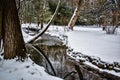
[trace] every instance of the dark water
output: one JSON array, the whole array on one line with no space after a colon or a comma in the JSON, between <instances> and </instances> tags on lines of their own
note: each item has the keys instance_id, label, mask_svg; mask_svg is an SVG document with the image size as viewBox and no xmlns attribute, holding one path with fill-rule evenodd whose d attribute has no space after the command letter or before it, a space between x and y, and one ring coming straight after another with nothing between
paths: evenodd
<instances>
[{"instance_id":1,"label":"dark water","mask_svg":"<svg viewBox=\"0 0 120 80\"><path fill-rule=\"evenodd\" d=\"M37 41L32 45L37 46L37 48L41 49L50 61L54 68L56 75L57 76L61 78L64 78L66 80L120 80L120 79L115 79L105 78L105 76L100 74L103 74L101 73L97 70L93 69L89 66L87 66L83 64L81 64L81 63L74 60L67 55L68 49L68 47L62 43L59 39L52 37L51 39L51 36L47 35L41 39ZM29 47L28 50L30 54L31 59L37 64L42 66L45 67L46 71L47 72L52 75L54 75L54 73L51 67L50 66L50 65L44 57L33 49Z\"/></svg>"}]
</instances>

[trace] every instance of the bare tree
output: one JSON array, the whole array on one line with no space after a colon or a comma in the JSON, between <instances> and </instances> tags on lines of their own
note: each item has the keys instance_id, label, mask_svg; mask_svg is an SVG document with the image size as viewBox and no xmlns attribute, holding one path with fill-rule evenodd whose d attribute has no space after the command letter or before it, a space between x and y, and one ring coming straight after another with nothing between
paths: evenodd
<instances>
[{"instance_id":1,"label":"bare tree","mask_svg":"<svg viewBox=\"0 0 120 80\"><path fill-rule=\"evenodd\" d=\"M77 20L80 13L80 10L83 0L79 0L77 4L76 5L75 11L74 12L68 24L68 26L72 31L74 26L75 25L76 21Z\"/></svg>"},{"instance_id":2,"label":"bare tree","mask_svg":"<svg viewBox=\"0 0 120 80\"><path fill-rule=\"evenodd\" d=\"M115 2L111 3L113 5L110 5L110 9L112 6L112 9L110 11L111 14L110 15L112 20L111 21L111 27L106 27L105 30L107 34L114 34L119 24L120 11L119 8L120 10L119 5L119 1L118 3L119 0L118 1L116 0ZM113 1L114 1L115 0L113 0Z\"/></svg>"}]
</instances>

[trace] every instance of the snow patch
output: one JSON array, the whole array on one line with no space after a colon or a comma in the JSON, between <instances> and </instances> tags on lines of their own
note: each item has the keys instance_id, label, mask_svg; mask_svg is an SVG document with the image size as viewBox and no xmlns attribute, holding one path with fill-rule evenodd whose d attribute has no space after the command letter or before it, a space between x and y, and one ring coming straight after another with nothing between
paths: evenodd
<instances>
[{"instance_id":1,"label":"snow patch","mask_svg":"<svg viewBox=\"0 0 120 80\"><path fill-rule=\"evenodd\" d=\"M16 59L10 60L1 60L0 63L0 80L62 80L62 79L52 76L46 73L44 68L40 66L39 66L32 61L32 60L28 58L25 62L21 62L14 60Z\"/></svg>"}]
</instances>

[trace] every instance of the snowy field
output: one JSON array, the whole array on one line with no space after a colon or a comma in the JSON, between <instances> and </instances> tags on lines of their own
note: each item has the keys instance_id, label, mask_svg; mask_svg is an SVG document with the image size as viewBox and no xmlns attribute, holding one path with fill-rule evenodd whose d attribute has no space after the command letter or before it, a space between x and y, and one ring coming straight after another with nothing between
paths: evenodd
<instances>
[{"instance_id":1,"label":"snowy field","mask_svg":"<svg viewBox=\"0 0 120 80\"><path fill-rule=\"evenodd\" d=\"M116 62L120 62L120 29L118 29L116 34L112 35L111 33L111 35L107 34L103 31L102 30L101 28L92 28L86 27L88 28L82 27L76 27L75 26L74 31L71 31L67 32L68 38L68 45L76 51L80 52L87 55L99 57L101 58L101 60L111 63Z\"/></svg>"}]
</instances>

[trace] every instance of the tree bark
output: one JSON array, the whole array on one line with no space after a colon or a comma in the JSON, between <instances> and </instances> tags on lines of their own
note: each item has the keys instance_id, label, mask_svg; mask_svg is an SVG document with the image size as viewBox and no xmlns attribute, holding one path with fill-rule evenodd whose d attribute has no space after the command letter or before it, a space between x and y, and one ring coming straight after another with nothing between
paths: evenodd
<instances>
[{"instance_id":1,"label":"tree bark","mask_svg":"<svg viewBox=\"0 0 120 80\"><path fill-rule=\"evenodd\" d=\"M0 0L0 39L1 41L2 33L2 9L3 5L2 7L3 3L2 5L2 0Z\"/></svg>"},{"instance_id":2,"label":"tree bark","mask_svg":"<svg viewBox=\"0 0 120 80\"><path fill-rule=\"evenodd\" d=\"M72 31L74 26L75 25L76 21L77 20L80 13L80 10L83 0L79 0L77 4L74 12L69 23L68 22L68 26Z\"/></svg>"},{"instance_id":3,"label":"tree bark","mask_svg":"<svg viewBox=\"0 0 120 80\"><path fill-rule=\"evenodd\" d=\"M3 16L3 20L4 34L3 40L4 44L4 59L11 59L16 57L17 55L18 59L22 59L21 60L25 58L26 56L26 50L22 34L19 20L18 15L17 9L16 5L15 0L3 0L4 8L4 15L1 16Z\"/></svg>"}]
</instances>

